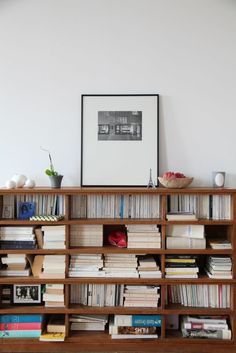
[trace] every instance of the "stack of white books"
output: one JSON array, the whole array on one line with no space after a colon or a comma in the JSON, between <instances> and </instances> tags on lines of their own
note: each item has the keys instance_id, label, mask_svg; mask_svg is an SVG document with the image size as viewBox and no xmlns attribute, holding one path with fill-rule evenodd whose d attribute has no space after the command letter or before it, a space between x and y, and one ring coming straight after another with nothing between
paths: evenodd
<instances>
[{"instance_id":1,"label":"stack of white books","mask_svg":"<svg viewBox=\"0 0 236 353\"><path fill-rule=\"evenodd\" d=\"M70 319L71 325L70 329L73 331L77 330L82 331L80 330L87 331L105 331L105 327L108 321L108 315L71 315Z\"/></svg>"},{"instance_id":2,"label":"stack of white books","mask_svg":"<svg viewBox=\"0 0 236 353\"><path fill-rule=\"evenodd\" d=\"M71 226L70 235L70 244L72 247L85 246L91 247L95 246L98 247L102 247L103 245L103 225L73 225Z\"/></svg>"},{"instance_id":3,"label":"stack of white books","mask_svg":"<svg viewBox=\"0 0 236 353\"><path fill-rule=\"evenodd\" d=\"M65 278L65 255L45 255L43 261L43 273L42 271L39 275L40 278Z\"/></svg>"},{"instance_id":4,"label":"stack of white books","mask_svg":"<svg viewBox=\"0 0 236 353\"><path fill-rule=\"evenodd\" d=\"M159 286L146 286L126 285L124 291L124 306L127 307L157 307L160 299Z\"/></svg>"},{"instance_id":5,"label":"stack of white books","mask_svg":"<svg viewBox=\"0 0 236 353\"><path fill-rule=\"evenodd\" d=\"M2 264L4 265L2 269L1 267L0 274L2 276L29 276L31 272L31 270L29 266L28 267L28 262L25 254L9 254L1 258Z\"/></svg>"},{"instance_id":6,"label":"stack of white books","mask_svg":"<svg viewBox=\"0 0 236 353\"><path fill-rule=\"evenodd\" d=\"M156 225L148 224L141 224L139 225L126 225L127 231L128 242L127 247L130 248L160 248L161 246L161 232L160 234L159 229Z\"/></svg>"},{"instance_id":7,"label":"stack of white books","mask_svg":"<svg viewBox=\"0 0 236 353\"><path fill-rule=\"evenodd\" d=\"M45 291L43 295L43 300L45 303L45 307L63 307L65 306L64 301L64 285L62 284L46 284L45 287Z\"/></svg>"},{"instance_id":8,"label":"stack of white books","mask_svg":"<svg viewBox=\"0 0 236 353\"><path fill-rule=\"evenodd\" d=\"M206 241L205 234L204 225L178 225L174 224L176 225L168 225L166 229L166 248L169 249L205 249L206 247Z\"/></svg>"},{"instance_id":9,"label":"stack of white books","mask_svg":"<svg viewBox=\"0 0 236 353\"><path fill-rule=\"evenodd\" d=\"M206 268L206 272L208 276L208 277L218 279L232 279L232 261L230 257L228 256L209 256L207 257Z\"/></svg>"},{"instance_id":10,"label":"stack of white books","mask_svg":"<svg viewBox=\"0 0 236 353\"><path fill-rule=\"evenodd\" d=\"M42 229L43 235L43 240L44 238L43 244L43 248L46 249L65 249L65 225L57 225L53 226L42 226L41 231Z\"/></svg>"},{"instance_id":11,"label":"stack of white books","mask_svg":"<svg viewBox=\"0 0 236 353\"><path fill-rule=\"evenodd\" d=\"M137 269L138 265L137 260L137 258L135 254L105 254L104 257L104 265L103 272L105 273L105 277L123 277L138 278L139 276Z\"/></svg>"},{"instance_id":12,"label":"stack of white books","mask_svg":"<svg viewBox=\"0 0 236 353\"><path fill-rule=\"evenodd\" d=\"M140 256L142 255L138 256L138 270L140 278L161 278L162 276L159 265L156 262L156 261L152 255L150 255Z\"/></svg>"},{"instance_id":13,"label":"stack of white books","mask_svg":"<svg viewBox=\"0 0 236 353\"><path fill-rule=\"evenodd\" d=\"M103 265L103 255L101 254L74 254L76 255L71 255L70 261L69 272L69 277L99 277L104 276L104 272L102 271Z\"/></svg>"}]
</instances>

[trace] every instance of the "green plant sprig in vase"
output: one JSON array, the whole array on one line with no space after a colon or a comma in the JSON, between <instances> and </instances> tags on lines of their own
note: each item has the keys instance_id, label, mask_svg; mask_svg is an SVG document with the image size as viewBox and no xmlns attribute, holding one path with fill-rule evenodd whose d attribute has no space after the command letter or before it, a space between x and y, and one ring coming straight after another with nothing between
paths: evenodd
<instances>
[{"instance_id":1,"label":"green plant sprig in vase","mask_svg":"<svg viewBox=\"0 0 236 353\"><path fill-rule=\"evenodd\" d=\"M56 171L55 170L52 160L51 154L50 151L45 149L41 147L42 150L48 153L50 165L48 166L50 167L45 170L45 174L48 175L51 183L51 187L54 188L60 188L63 176Z\"/></svg>"}]
</instances>

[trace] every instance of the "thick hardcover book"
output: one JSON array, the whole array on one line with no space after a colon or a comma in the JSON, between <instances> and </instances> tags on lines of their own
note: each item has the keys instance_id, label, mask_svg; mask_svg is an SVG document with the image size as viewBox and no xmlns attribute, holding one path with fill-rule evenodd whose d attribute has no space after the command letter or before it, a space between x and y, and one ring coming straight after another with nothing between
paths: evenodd
<instances>
[{"instance_id":1,"label":"thick hardcover book","mask_svg":"<svg viewBox=\"0 0 236 353\"><path fill-rule=\"evenodd\" d=\"M117 326L127 326L146 327L151 327L149 326L160 327L161 325L161 316L159 315L115 315L114 320L114 324Z\"/></svg>"},{"instance_id":2,"label":"thick hardcover book","mask_svg":"<svg viewBox=\"0 0 236 353\"><path fill-rule=\"evenodd\" d=\"M0 323L0 329L1 331L14 330L41 330L42 323L40 322L16 322L12 323Z\"/></svg>"},{"instance_id":3,"label":"thick hardcover book","mask_svg":"<svg viewBox=\"0 0 236 353\"><path fill-rule=\"evenodd\" d=\"M40 341L45 341L56 342L60 342L65 340L65 333L59 332L47 333L47 332L40 335L39 340Z\"/></svg>"},{"instance_id":4,"label":"thick hardcover book","mask_svg":"<svg viewBox=\"0 0 236 353\"><path fill-rule=\"evenodd\" d=\"M0 331L0 338L36 338L40 337L41 333L41 329L39 330L4 330Z\"/></svg>"},{"instance_id":5,"label":"thick hardcover book","mask_svg":"<svg viewBox=\"0 0 236 353\"><path fill-rule=\"evenodd\" d=\"M33 314L23 315L19 314L21 315L0 315L0 323L27 323L38 322L42 322L43 316L40 314Z\"/></svg>"},{"instance_id":6,"label":"thick hardcover book","mask_svg":"<svg viewBox=\"0 0 236 353\"><path fill-rule=\"evenodd\" d=\"M194 338L202 338L221 339L231 339L231 331L229 330L190 330L182 329L182 331L183 337Z\"/></svg>"},{"instance_id":7,"label":"thick hardcover book","mask_svg":"<svg viewBox=\"0 0 236 353\"><path fill-rule=\"evenodd\" d=\"M206 239L185 238L181 237L168 237L167 235L166 242L166 248L169 249L205 249L206 247Z\"/></svg>"}]
</instances>

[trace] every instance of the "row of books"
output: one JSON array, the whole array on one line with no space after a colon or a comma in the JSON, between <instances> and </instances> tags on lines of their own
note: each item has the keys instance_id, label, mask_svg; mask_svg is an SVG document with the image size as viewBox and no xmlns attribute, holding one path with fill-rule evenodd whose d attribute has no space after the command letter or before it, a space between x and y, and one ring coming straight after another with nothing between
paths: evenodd
<instances>
[{"instance_id":1,"label":"row of books","mask_svg":"<svg viewBox=\"0 0 236 353\"><path fill-rule=\"evenodd\" d=\"M161 234L157 225L148 225L142 224L144 225L126 225L127 235L127 248L161 248Z\"/></svg>"},{"instance_id":2,"label":"row of books","mask_svg":"<svg viewBox=\"0 0 236 353\"><path fill-rule=\"evenodd\" d=\"M191 212L195 214L197 218L219 220L228 219L232 219L231 211L232 213L231 206L231 195L170 195L168 198L168 212Z\"/></svg>"},{"instance_id":3,"label":"row of books","mask_svg":"<svg viewBox=\"0 0 236 353\"><path fill-rule=\"evenodd\" d=\"M205 269L208 276L208 277L216 279L232 279L232 261L230 257L228 256L208 256L207 259L206 263L206 267Z\"/></svg>"},{"instance_id":4,"label":"row of books","mask_svg":"<svg viewBox=\"0 0 236 353\"><path fill-rule=\"evenodd\" d=\"M192 248L197 249L204 249L206 248L206 244L205 231L204 225L168 225L166 228L166 248L169 249L188 249Z\"/></svg>"},{"instance_id":5,"label":"row of books","mask_svg":"<svg viewBox=\"0 0 236 353\"><path fill-rule=\"evenodd\" d=\"M212 285L200 284L196 285L192 284L183 284L179 285L174 285L168 286L168 297L167 302L170 304L180 304L186 307L194 307L217 308L230 308L231 300L231 290L230 285Z\"/></svg>"},{"instance_id":6,"label":"row of books","mask_svg":"<svg viewBox=\"0 0 236 353\"><path fill-rule=\"evenodd\" d=\"M198 278L199 266L198 268L197 260L197 256L195 255L167 255L165 261L165 278L171 278L169 279L180 278Z\"/></svg>"},{"instance_id":7,"label":"row of books","mask_svg":"<svg viewBox=\"0 0 236 353\"><path fill-rule=\"evenodd\" d=\"M112 339L155 339L159 337L160 331L162 324L162 318L159 314L149 315L81 315L74 314L69 316L70 331L105 331L109 322L108 331ZM65 316L57 314L45 318L40 314L19 314L15 315L0 315L0 337L8 339L11 338L39 338L40 341L64 341L66 331ZM215 316L186 315L180 316L181 324L181 331L184 338L201 338L224 339L230 340L232 335L228 316ZM168 316L165 318L168 320Z\"/></svg>"},{"instance_id":8,"label":"row of books","mask_svg":"<svg viewBox=\"0 0 236 353\"><path fill-rule=\"evenodd\" d=\"M72 285L71 288L70 299L72 304L80 304L88 306L99 307L114 306L137 307L158 307L160 299L160 286L134 285L123 285L109 284L105 285L93 284L83 284L79 285Z\"/></svg>"},{"instance_id":9,"label":"row of books","mask_svg":"<svg viewBox=\"0 0 236 353\"><path fill-rule=\"evenodd\" d=\"M69 273L69 277L113 277L146 278L161 278L162 274L161 273L160 268L155 259L152 255L119 254L75 254L71 256L70 260Z\"/></svg>"},{"instance_id":10,"label":"row of books","mask_svg":"<svg viewBox=\"0 0 236 353\"><path fill-rule=\"evenodd\" d=\"M72 211L71 218L156 218L160 218L160 195L149 195L135 194L133 195L92 195L84 196L86 195L76 196L72 196Z\"/></svg>"},{"instance_id":11,"label":"row of books","mask_svg":"<svg viewBox=\"0 0 236 353\"><path fill-rule=\"evenodd\" d=\"M64 215L65 210L64 207L64 195L55 195L47 194L49 195L35 194L23 194L21 195L3 195L2 206L1 204L2 211L2 218L19 218L19 213L20 211L18 205L21 203L29 202L34 204L34 213L37 215Z\"/></svg>"},{"instance_id":12,"label":"row of books","mask_svg":"<svg viewBox=\"0 0 236 353\"><path fill-rule=\"evenodd\" d=\"M37 246L36 238L34 230L34 227L30 226L26 227L8 226L2 226L4 227L0 227L0 249L35 249Z\"/></svg>"}]
</instances>

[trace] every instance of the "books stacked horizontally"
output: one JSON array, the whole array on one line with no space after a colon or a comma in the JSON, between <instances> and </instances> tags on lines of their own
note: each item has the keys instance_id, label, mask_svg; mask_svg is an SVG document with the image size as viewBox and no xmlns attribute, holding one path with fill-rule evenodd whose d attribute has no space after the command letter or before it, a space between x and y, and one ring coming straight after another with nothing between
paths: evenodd
<instances>
[{"instance_id":1,"label":"books stacked horizontally","mask_svg":"<svg viewBox=\"0 0 236 353\"><path fill-rule=\"evenodd\" d=\"M166 219L169 221L173 221L177 220L181 221L186 220L190 221L193 220L197 220L197 217L195 213L190 211L176 211L174 212L168 212L166 215Z\"/></svg>"},{"instance_id":2,"label":"books stacked horizontally","mask_svg":"<svg viewBox=\"0 0 236 353\"><path fill-rule=\"evenodd\" d=\"M71 325L70 329L73 331L81 331L79 330L88 331L105 331L105 327L108 321L108 315L71 315L70 319Z\"/></svg>"},{"instance_id":3,"label":"books stacked horizontally","mask_svg":"<svg viewBox=\"0 0 236 353\"><path fill-rule=\"evenodd\" d=\"M59 342L64 341L65 337L65 316L63 315L52 315L49 319L47 325L46 324L46 329L41 335L39 339L41 341L52 341Z\"/></svg>"},{"instance_id":4,"label":"books stacked horizontally","mask_svg":"<svg viewBox=\"0 0 236 353\"><path fill-rule=\"evenodd\" d=\"M4 304L11 304L13 291L12 290L12 285L4 285L3 283L2 287L1 298L1 303Z\"/></svg>"},{"instance_id":5,"label":"books stacked horizontally","mask_svg":"<svg viewBox=\"0 0 236 353\"><path fill-rule=\"evenodd\" d=\"M38 246L36 246L36 241L34 231L34 227L22 227L7 226L3 227L0 227L0 249L34 249Z\"/></svg>"},{"instance_id":6,"label":"books stacked horizontally","mask_svg":"<svg viewBox=\"0 0 236 353\"><path fill-rule=\"evenodd\" d=\"M214 249L232 249L232 246L229 240L225 239L221 239L215 238L217 239L209 239L209 246Z\"/></svg>"},{"instance_id":7,"label":"books stacked horizontally","mask_svg":"<svg viewBox=\"0 0 236 353\"><path fill-rule=\"evenodd\" d=\"M123 306L124 285L110 284L105 285L103 284L81 284L77 285L71 285L70 298L70 302L74 304L80 304L88 306L96 307L115 306Z\"/></svg>"},{"instance_id":8,"label":"books stacked horizontally","mask_svg":"<svg viewBox=\"0 0 236 353\"><path fill-rule=\"evenodd\" d=\"M43 295L43 300L45 303L45 307L63 307L65 306L64 301L64 285L62 284L46 284L45 287L45 291Z\"/></svg>"},{"instance_id":9,"label":"books stacked horizontally","mask_svg":"<svg viewBox=\"0 0 236 353\"><path fill-rule=\"evenodd\" d=\"M72 247L85 246L91 247L95 246L98 247L102 247L103 245L103 225L71 225L70 234L70 244Z\"/></svg>"},{"instance_id":10,"label":"books stacked horizontally","mask_svg":"<svg viewBox=\"0 0 236 353\"><path fill-rule=\"evenodd\" d=\"M124 306L127 307L157 307L159 302L160 296L160 292L159 294L160 287L158 286L144 286L138 285L140 286L132 285L125 285L124 294Z\"/></svg>"},{"instance_id":11,"label":"books stacked horizontally","mask_svg":"<svg viewBox=\"0 0 236 353\"><path fill-rule=\"evenodd\" d=\"M103 255L101 254L78 254L74 255L71 255L70 261L69 272L69 277L99 277L104 276L104 272L102 271L103 265Z\"/></svg>"},{"instance_id":12,"label":"books stacked horizontally","mask_svg":"<svg viewBox=\"0 0 236 353\"><path fill-rule=\"evenodd\" d=\"M197 256L195 255L166 255L165 264L165 277L168 278L198 278L199 266L198 268L197 261Z\"/></svg>"},{"instance_id":13,"label":"books stacked horizontally","mask_svg":"<svg viewBox=\"0 0 236 353\"><path fill-rule=\"evenodd\" d=\"M181 326L182 333L183 337L192 338L203 338L220 339L224 339L231 340L231 331L228 325L226 316L183 316Z\"/></svg>"},{"instance_id":14,"label":"books stacked horizontally","mask_svg":"<svg viewBox=\"0 0 236 353\"><path fill-rule=\"evenodd\" d=\"M194 307L217 308L230 308L231 300L231 296L230 285L221 285L223 284L215 285L210 285L200 284L196 285L186 284L179 285L174 285L168 286L168 304L178 304L182 305L186 307Z\"/></svg>"},{"instance_id":15,"label":"books stacked horizontally","mask_svg":"<svg viewBox=\"0 0 236 353\"><path fill-rule=\"evenodd\" d=\"M105 277L123 277L138 278L139 274L137 270L138 265L137 260L137 258L135 254L105 254L104 257L104 266L103 271L105 275Z\"/></svg>"},{"instance_id":16,"label":"books stacked horizontally","mask_svg":"<svg viewBox=\"0 0 236 353\"><path fill-rule=\"evenodd\" d=\"M7 255L1 258L2 265L3 265L0 270L0 276L30 276L31 272L31 270L28 264L27 258L25 254L7 254Z\"/></svg>"},{"instance_id":17,"label":"books stacked horizontally","mask_svg":"<svg viewBox=\"0 0 236 353\"><path fill-rule=\"evenodd\" d=\"M142 338L147 339L154 338L158 338L158 328L161 327L161 319L160 315L114 315L114 318L110 320L109 325L109 333L112 339L130 339L128 338L135 339Z\"/></svg>"},{"instance_id":18,"label":"books stacked horizontally","mask_svg":"<svg viewBox=\"0 0 236 353\"><path fill-rule=\"evenodd\" d=\"M206 240L205 236L204 225L168 225L166 231L167 238L166 239L166 245L167 249L205 249L206 247Z\"/></svg>"},{"instance_id":19,"label":"books stacked horizontally","mask_svg":"<svg viewBox=\"0 0 236 353\"><path fill-rule=\"evenodd\" d=\"M152 255L147 255L141 256L141 255L136 257L138 257L138 271L140 278L161 278L162 276L162 272L161 274L160 268L155 259Z\"/></svg>"},{"instance_id":20,"label":"books stacked horizontally","mask_svg":"<svg viewBox=\"0 0 236 353\"><path fill-rule=\"evenodd\" d=\"M41 231L42 229L43 235L43 248L46 249L65 249L65 225L56 225L54 226L42 226Z\"/></svg>"},{"instance_id":21,"label":"books stacked horizontally","mask_svg":"<svg viewBox=\"0 0 236 353\"><path fill-rule=\"evenodd\" d=\"M26 315L18 314L16 315L0 315L0 338L36 338L40 337L42 328L42 322L43 316L40 314L28 314Z\"/></svg>"},{"instance_id":22,"label":"books stacked horizontally","mask_svg":"<svg viewBox=\"0 0 236 353\"><path fill-rule=\"evenodd\" d=\"M127 248L160 248L161 246L161 235L159 231L159 229L156 225L148 224L150 225L141 224L139 225L126 225L127 231L128 241Z\"/></svg>"},{"instance_id":23,"label":"books stacked horizontally","mask_svg":"<svg viewBox=\"0 0 236 353\"><path fill-rule=\"evenodd\" d=\"M207 257L206 266L206 272L208 276L208 277L218 279L232 279L232 261L230 257L228 256L209 256Z\"/></svg>"},{"instance_id":24,"label":"books stacked horizontally","mask_svg":"<svg viewBox=\"0 0 236 353\"><path fill-rule=\"evenodd\" d=\"M45 255L43 259L43 273L42 271L39 275L40 278L65 278L65 255Z\"/></svg>"}]
</instances>

